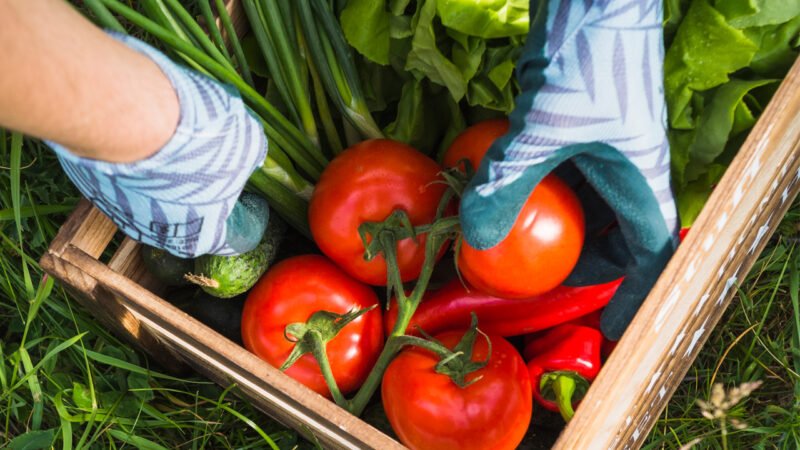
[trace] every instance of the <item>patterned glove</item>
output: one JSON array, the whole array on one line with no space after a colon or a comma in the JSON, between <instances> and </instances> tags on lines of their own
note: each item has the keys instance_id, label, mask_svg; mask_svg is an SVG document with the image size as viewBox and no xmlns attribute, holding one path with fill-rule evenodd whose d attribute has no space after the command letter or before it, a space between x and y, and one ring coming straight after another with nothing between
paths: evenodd
<instances>
[{"instance_id":1,"label":"patterned glove","mask_svg":"<svg viewBox=\"0 0 800 450\"><path fill-rule=\"evenodd\" d=\"M56 143L47 142L55 150L66 173L84 195L115 222L125 234L140 242L166 250L179 257L193 257L208 253L228 255L244 252L255 247L263 234L267 220L250 217L251 210L238 205L237 200L249 176L263 161L266 155L267 142L260 123L250 113L236 92L209 78L175 64L159 51L132 37L111 34L115 38L152 59L168 77L177 94L180 105L180 118L175 132L168 143L155 154L143 160L132 163L113 163L78 157Z\"/></svg>"},{"instance_id":2,"label":"patterned glove","mask_svg":"<svg viewBox=\"0 0 800 450\"><path fill-rule=\"evenodd\" d=\"M461 218L466 242L482 250L494 246L508 234L525 200L543 177L557 168L569 179L569 171L577 172L586 182L578 192L587 214L587 241L578 264L566 284L592 284L625 274L625 280L603 313L602 328L608 338L619 338L659 275L674 250L677 215L671 191L669 147L665 132L666 116L662 83L663 48L661 0L549 0L531 3L531 29L517 69L523 92L516 100L509 133L494 143L462 197ZM598 233L615 221L619 226L609 233Z\"/></svg>"}]
</instances>

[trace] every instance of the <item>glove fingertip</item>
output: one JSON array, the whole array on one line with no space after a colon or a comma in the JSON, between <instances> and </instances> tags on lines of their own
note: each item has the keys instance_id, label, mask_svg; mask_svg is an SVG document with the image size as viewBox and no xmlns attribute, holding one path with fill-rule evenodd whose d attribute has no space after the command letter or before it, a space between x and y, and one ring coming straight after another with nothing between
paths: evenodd
<instances>
[{"instance_id":1,"label":"glove fingertip","mask_svg":"<svg viewBox=\"0 0 800 450\"><path fill-rule=\"evenodd\" d=\"M235 253L245 253L255 248L262 239L266 231L269 220L269 209L266 200L255 194L243 192L226 220L226 246Z\"/></svg>"}]
</instances>

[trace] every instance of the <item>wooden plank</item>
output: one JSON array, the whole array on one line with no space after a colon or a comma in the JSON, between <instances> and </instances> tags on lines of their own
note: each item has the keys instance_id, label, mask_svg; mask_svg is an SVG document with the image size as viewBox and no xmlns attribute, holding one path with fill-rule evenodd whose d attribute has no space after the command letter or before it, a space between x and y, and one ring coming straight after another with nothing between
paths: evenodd
<instances>
[{"instance_id":1,"label":"wooden plank","mask_svg":"<svg viewBox=\"0 0 800 450\"><path fill-rule=\"evenodd\" d=\"M732 298L736 284L744 278L797 193L800 162L800 59L784 81L712 195L693 228L669 264L590 389L573 419L557 441L555 449L574 449L639 448Z\"/></svg>"},{"instance_id":2,"label":"wooden plank","mask_svg":"<svg viewBox=\"0 0 800 450\"><path fill-rule=\"evenodd\" d=\"M180 356L169 348L131 313L116 296L108 294L102 285L82 268L71 263L48 251L41 259L40 263L43 269L49 274L60 280L74 298L91 313L102 324L120 338L126 340L151 356L154 361L172 374L185 374L187 367ZM62 254L68 254L79 252L97 263L103 265L91 256L74 246L68 246Z\"/></svg>"},{"instance_id":3,"label":"wooden plank","mask_svg":"<svg viewBox=\"0 0 800 450\"><path fill-rule=\"evenodd\" d=\"M76 208L63 225L49 247L49 251L57 255L61 254L67 246L72 245L97 258L102 254L115 234L117 228L109 218L84 198L79 201Z\"/></svg>"},{"instance_id":4,"label":"wooden plank","mask_svg":"<svg viewBox=\"0 0 800 450\"><path fill-rule=\"evenodd\" d=\"M156 294L159 295L164 291L165 286L146 269L141 257L141 244L127 237L126 237L109 262L108 267L118 273Z\"/></svg>"},{"instance_id":5,"label":"wooden plank","mask_svg":"<svg viewBox=\"0 0 800 450\"><path fill-rule=\"evenodd\" d=\"M192 366L213 380L223 385L236 383L242 394L260 409L285 424L305 433L312 432L326 448L358 449L377 448L390 450L404 448L395 441L279 371L238 345L230 341L129 279L113 271L76 247L67 247L62 256L61 266L71 266L96 282L99 288L94 291L110 294L142 325L153 332L181 353Z\"/></svg>"}]
</instances>

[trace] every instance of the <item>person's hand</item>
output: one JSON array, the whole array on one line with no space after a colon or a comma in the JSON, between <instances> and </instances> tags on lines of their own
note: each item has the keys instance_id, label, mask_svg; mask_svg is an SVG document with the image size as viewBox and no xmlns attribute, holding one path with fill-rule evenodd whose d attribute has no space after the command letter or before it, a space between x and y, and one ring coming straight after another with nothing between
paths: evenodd
<instances>
[{"instance_id":1,"label":"person's hand","mask_svg":"<svg viewBox=\"0 0 800 450\"><path fill-rule=\"evenodd\" d=\"M137 241L166 250L179 257L192 257L209 253L227 255L248 251L257 245L266 229L267 217L254 217L254 211L268 211L264 203L259 208L246 207L237 201L249 176L263 161L266 155L267 141L259 121L252 116L236 92L205 76L176 64L157 50L131 37L115 35L117 39L153 60L168 78L177 95L180 106L180 117L174 133L167 143L152 156L130 163L114 163L78 156L55 142L47 142L57 153L64 170L84 196L111 218L121 231ZM258 198L247 201L266 202Z\"/></svg>"},{"instance_id":2,"label":"person's hand","mask_svg":"<svg viewBox=\"0 0 800 450\"><path fill-rule=\"evenodd\" d=\"M569 177L569 170L577 170L587 183L578 193L586 210L587 241L577 267L565 284L580 285L605 281L624 274L626 278L602 315L603 334L615 340L620 337L674 251L677 215L671 191L669 145L665 134L666 116L662 83L663 50L660 0L593 1L551 0L531 3L531 27L524 52L517 65L518 77L523 90L510 117L510 131L493 144L463 195L460 214L465 238L470 245L479 249L490 248L502 241L512 227L525 200L543 177L557 168ZM600 233L615 222L619 225L609 233Z\"/></svg>"}]
</instances>

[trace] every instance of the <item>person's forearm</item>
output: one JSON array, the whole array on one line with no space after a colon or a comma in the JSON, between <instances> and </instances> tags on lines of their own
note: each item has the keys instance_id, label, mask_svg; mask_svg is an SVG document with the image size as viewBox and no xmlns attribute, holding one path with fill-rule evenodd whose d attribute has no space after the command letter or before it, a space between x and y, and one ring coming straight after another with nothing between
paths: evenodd
<instances>
[{"instance_id":1,"label":"person's forearm","mask_svg":"<svg viewBox=\"0 0 800 450\"><path fill-rule=\"evenodd\" d=\"M109 37L61 0L0 0L0 50L5 61L0 79L0 126L59 143L77 155L112 162L131 162L147 157L163 146L173 134L180 115L178 100L168 79L151 60Z\"/></svg>"}]
</instances>

